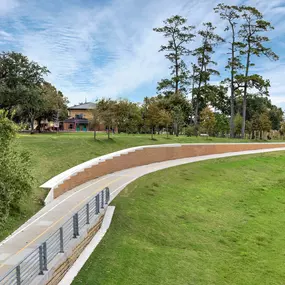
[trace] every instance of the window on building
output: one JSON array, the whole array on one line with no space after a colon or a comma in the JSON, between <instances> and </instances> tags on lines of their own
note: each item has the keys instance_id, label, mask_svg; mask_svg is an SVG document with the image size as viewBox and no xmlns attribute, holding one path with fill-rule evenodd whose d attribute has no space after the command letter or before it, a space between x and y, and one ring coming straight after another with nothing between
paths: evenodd
<instances>
[{"instance_id":1,"label":"window on building","mask_svg":"<svg viewBox=\"0 0 285 285\"><path fill-rule=\"evenodd\" d=\"M69 124L69 129L73 129L73 124Z\"/></svg>"},{"instance_id":2,"label":"window on building","mask_svg":"<svg viewBox=\"0 0 285 285\"><path fill-rule=\"evenodd\" d=\"M80 114L76 114L75 117L77 119L83 119L84 117L84 116L81 112Z\"/></svg>"}]
</instances>

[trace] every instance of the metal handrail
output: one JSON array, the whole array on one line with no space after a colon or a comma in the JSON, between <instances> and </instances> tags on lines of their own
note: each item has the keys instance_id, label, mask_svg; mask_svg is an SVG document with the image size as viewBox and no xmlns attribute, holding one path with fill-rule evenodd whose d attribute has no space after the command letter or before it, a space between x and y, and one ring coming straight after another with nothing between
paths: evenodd
<instances>
[{"instance_id":1,"label":"metal handrail","mask_svg":"<svg viewBox=\"0 0 285 285\"><path fill-rule=\"evenodd\" d=\"M54 232L38 247L30 253L20 262L0 279L0 285L21 285L30 284L32 280L48 271L49 263L59 254L64 252L69 243L80 235L82 229L86 226L92 227L97 220L101 211L110 202L110 192L108 186L95 195L80 209L71 217L58 229Z\"/></svg>"}]
</instances>

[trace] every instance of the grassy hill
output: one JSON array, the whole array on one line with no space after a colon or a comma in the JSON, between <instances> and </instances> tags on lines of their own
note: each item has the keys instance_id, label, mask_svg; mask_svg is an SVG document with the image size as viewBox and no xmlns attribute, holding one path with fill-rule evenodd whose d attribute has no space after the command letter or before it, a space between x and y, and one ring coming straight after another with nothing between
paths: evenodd
<instances>
[{"instance_id":1,"label":"grassy hill","mask_svg":"<svg viewBox=\"0 0 285 285\"><path fill-rule=\"evenodd\" d=\"M284 252L285 236L285 175L284 171L285 159L285 152L279 152L248 156L236 157L200 162L163 170L143 177L130 184L112 203L116 207L111 227L102 241L91 256L72 284L77 285L81 284L120 285L136 285L140 284L171 285L175 284L186 285L229 285L283 284L285 279L285 256Z\"/></svg>"}]
</instances>

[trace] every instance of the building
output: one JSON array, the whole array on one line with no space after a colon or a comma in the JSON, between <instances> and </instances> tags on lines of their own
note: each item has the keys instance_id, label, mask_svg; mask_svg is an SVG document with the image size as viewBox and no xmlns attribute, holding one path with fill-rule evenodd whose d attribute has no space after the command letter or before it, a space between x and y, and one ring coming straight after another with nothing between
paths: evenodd
<instances>
[{"instance_id":1,"label":"building","mask_svg":"<svg viewBox=\"0 0 285 285\"><path fill-rule=\"evenodd\" d=\"M92 110L95 108L96 104L91 102L86 102L88 103L83 103L78 105L74 105L74 106L68 108L68 114L69 118L63 121L63 129L66 131L86 131L93 130L90 126L91 121L93 117L92 114ZM105 129L103 125L101 125L96 129L99 131L104 131Z\"/></svg>"}]
</instances>

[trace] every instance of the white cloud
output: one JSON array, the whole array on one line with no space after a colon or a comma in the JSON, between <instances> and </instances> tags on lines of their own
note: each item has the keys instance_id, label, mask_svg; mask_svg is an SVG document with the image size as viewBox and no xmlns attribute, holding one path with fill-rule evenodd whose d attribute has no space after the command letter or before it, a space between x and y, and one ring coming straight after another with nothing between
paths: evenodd
<instances>
[{"instance_id":1,"label":"white cloud","mask_svg":"<svg viewBox=\"0 0 285 285\"><path fill-rule=\"evenodd\" d=\"M34 60L48 67L52 74L47 78L68 97L73 104L86 99L91 100L101 96L108 97L126 96L136 92L141 86L150 85L154 86L159 79L168 75L168 63L162 54L157 52L160 46L164 41L163 37L152 31L153 27L160 26L165 18L178 13L189 18L189 24L201 27L202 22L213 21L220 33L224 34L221 22L212 10L220 0L182 0L174 1L170 0L142 1L130 0L112 1L108 3L101 2L101 6L93 0L88 6L84 6L85 1L72 2L65 0L58 2L54 0L48 1L36 1L24 0L20 2L13 0L0 0L0 14L5 12L6 18L0 21L0 37L7 42L7 49L11 47L22 52ZM274 0L270 2L263 0L248 0L247 3L253 3L265 13L267 17L275 23L280 22L274 33L274 37L278 37L281 27L285 27L284 12L279 6L283 0ZM280 66L280 72L268 70L261 68L261 72L270 77L272 84L272 93L275 99L281 95L283 91ZM215 56L222 71L226 56L226 47L222 46ZM237 4L242 0L231 0L229 4ZM152 93L146 95L153 95L156 91L154 87ZM13 29L13 33L8 30L8 26Z\"/></svg>"},{"instance_id":2,"label":"white cloud","mask_svg":"<svg viewBox=\"0 0 285 285\"><path fill-rule=\"evenodd\" d=\"M15 39L12 34L5 32L7 31L1 30L0 31L0 44L2 45L6 45L7 42L11 42L15 41Z\"/></svg>"},{"instance_id":3,"label":"white cloud","mask_svg":"<svg viewBox=\"0 0 285 285\"><path fill-rule=\"evenodd\" d=\"M7 14L19 5L18 1L14 0L1 0L0 3L0 16L6 15Z\"/></svg>"}]
</instances>

